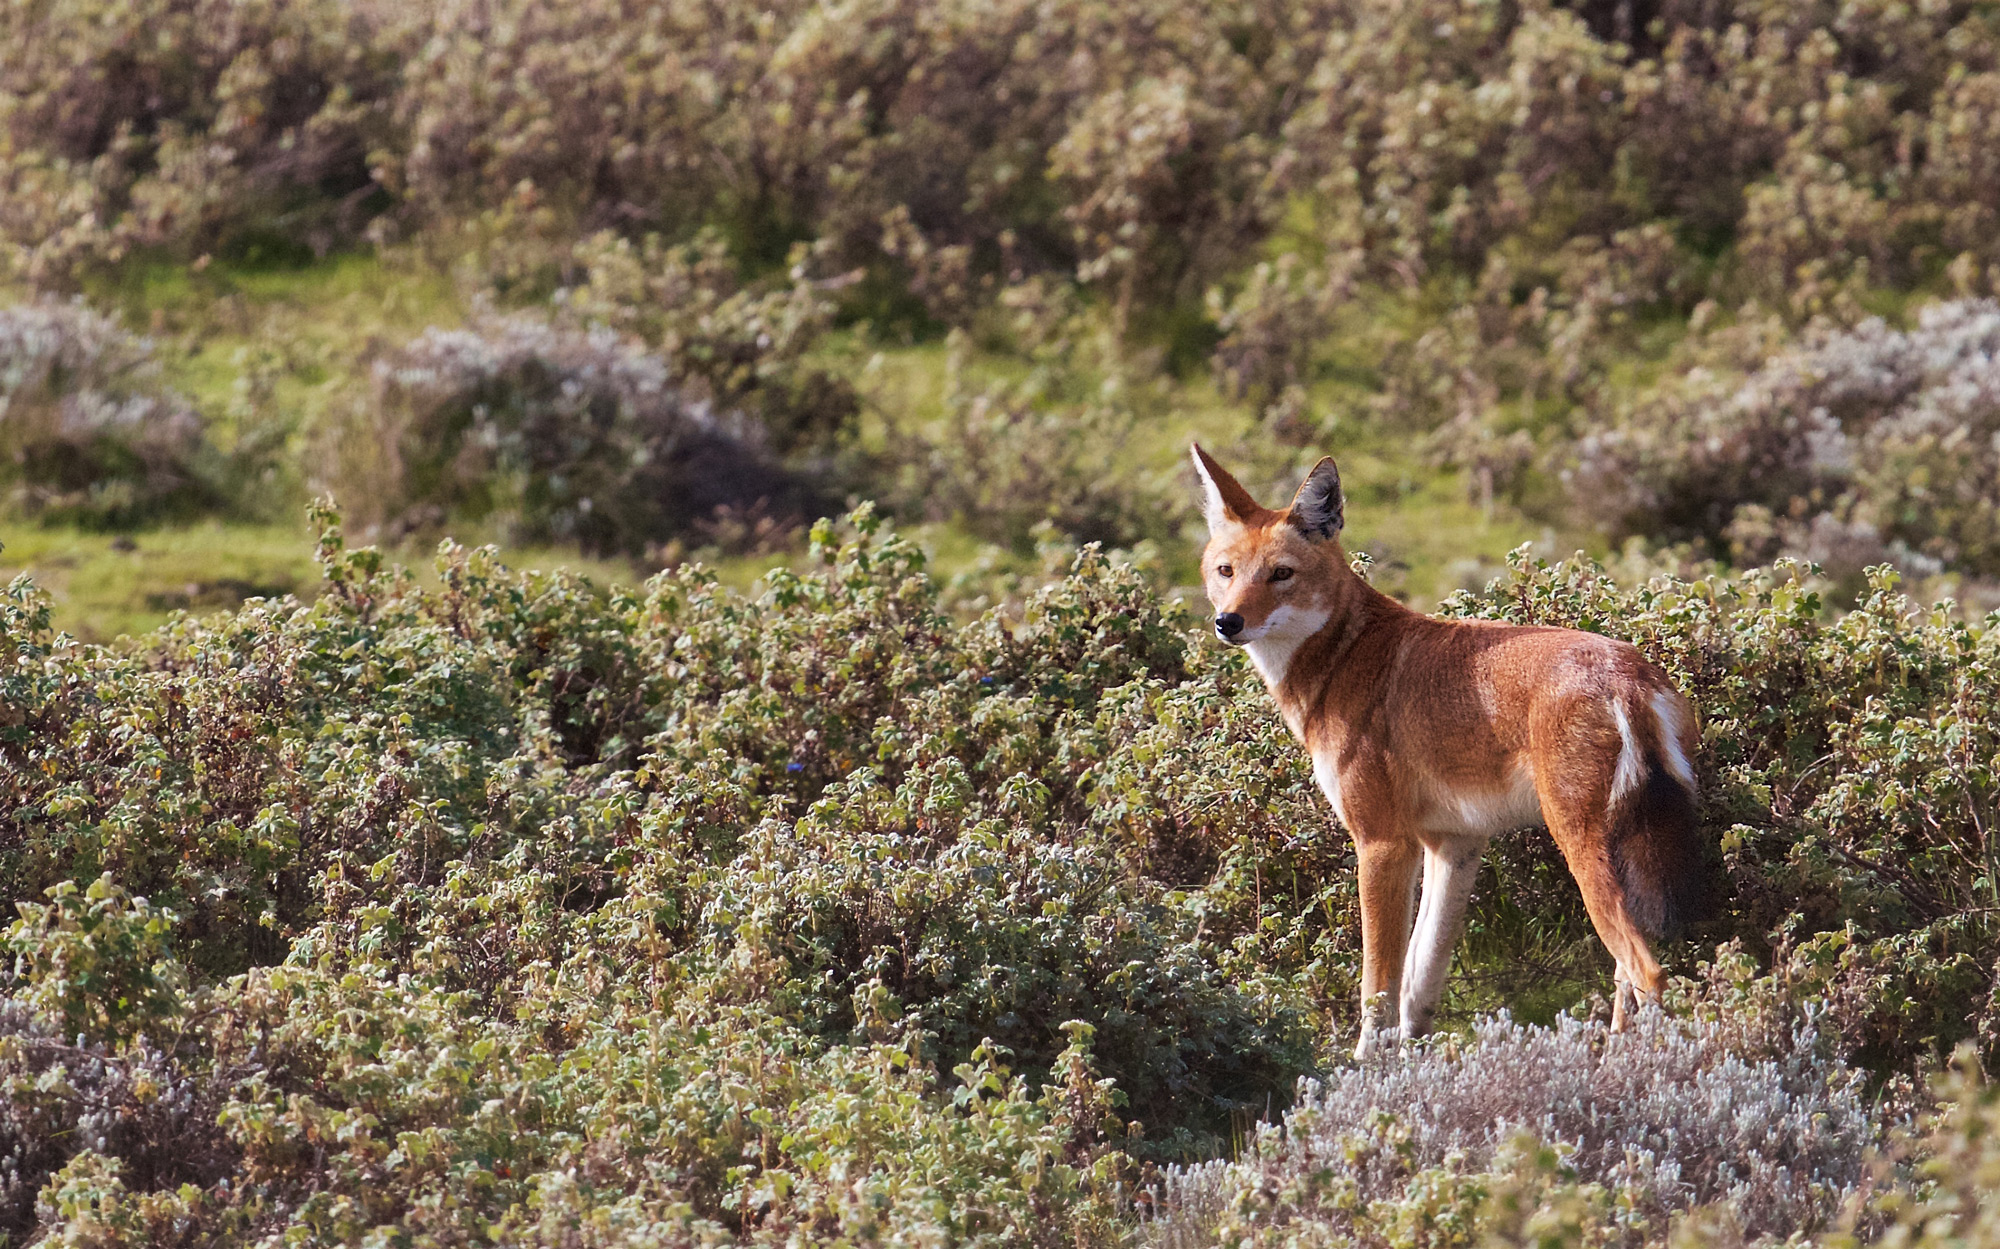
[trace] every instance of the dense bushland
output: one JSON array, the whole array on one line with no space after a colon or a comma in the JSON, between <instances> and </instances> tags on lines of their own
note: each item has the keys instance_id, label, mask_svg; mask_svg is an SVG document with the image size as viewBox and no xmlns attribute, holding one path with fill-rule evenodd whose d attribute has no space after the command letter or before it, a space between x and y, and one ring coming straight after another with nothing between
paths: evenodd
<instances>
[{"instance_id":1,"label":"dense bushland","mask_svg":"<svg viewBox=\"0 0 2000 1249\"><path fill-rule=\"evenodd\" d=\"M1014 620L946 618L918 551L863 510L845 536L815 529L816 566L738 598L693 566L609 595L569 576L508 574L488 552L444 546L434 590L324 530L322 595L175 625L123 651L53 637L44 598L23 582L7 591L0 741L8 760L0 868L24 915L10 931L0 1218L15 1238L39 1229L111 1243L253 1241L287 1228L315 1243L381 1235L561 1243L677 1243L714 1237L1063 1243L1115 1237L1151 1203L1172 1227L1218 1218L1235 1171L1154 1182L1146 1167L1213 1154L1235 1125L1284 1104L1351 1032L1355 930L1347 844L1239 657L1202 644L1144 576L1088 548ZM1644 1033L1611 1049L1581 1023L1548 1034L1485 1024L1460 1062L1545 1071L1471 1138L1448 1106L1404 1129L1366 1118L1415 1068L1336 1076L1242 1164L1320 1182L1280 1141L1348 1139L1383 1158L1364 1217L1328 1190L1288 1213L1342 1237L1414 1201L1466 1235L1611 1201L1629 1239L1661 1235L1674 1211L1717 1201L1747 1230L1891 1219L1921 1177L1852 1170L1857 1147L1892 1143L1842 1053L1903 1080L1960 1041L1992 1046L1995 950L1986 842L1994 814L1995 631L1911 606L1887 585L1832 622L1795 571L1618 588L1588 566L1527 563L1453 611L1612 629L1637 642L1693 692L1709 720L1700 768L1731 888L1723 917L1669 957L1685 971L1719 938L1744 942L1682 1006L1715 1021ZM1606 974L1540 834L1502 845L1478 901L1476 945L1532 916L1592 981ZM1619 1082L1621 1113L1645 1118L1637 1090L1672 1084L1684 1112L1640 1161L1594 1144L1565 1164L1497 1152L1504 1118L1565 1149L1613 1130L1575 1080ZM1516 991L1503 979L1458 989L1457 1016Z\"/></svg>"},{"instance_id":2,"label":"dense bushland","mask_svg":"<svg viewBox=\"0 0 2000 1249\"><path fill-rule=\"evenodd\" d=\"M741 258L772 262L797 238L820 238L857 262L894 258L942 316L982 281L1019 268L1071 272L1114 293L1121 315L1146 315L1231 273L1282 221L1334 264L1405 282L1497 264L1549 291L1568 319L1734 291L1812 303L1861 270L1898 282L1961 259L1968 278L1992 260L1997 31L1981 5L1767 4L1603 6L1327 3L1192 9L1137 0L1091 5L784 5L766 12L669 2L404 6L273 0L251 6L167 0L126 7L71 0L9 9L10 36L4 79L12 238L32 272L49 275L135 245L207 249L262 231L304 249L366 228L418 230L461 221L551 241L601 228L685 239L703 224L724 228ZM1740 259L1710 285L1706 260L1733 242ZM1605 267L1629 269L1618 290L1589 290Z\"/></svg>"},{"instance_id":3,"label":"dense bushland","mask_svg":"<svg viewBox=\"0 0 2000 1249\"><path fill-rule=\"evenodd\" d=\"M1967 3L1489 4L1452 0L1247 5L792 3L757 10L670 2L448 4L61 0L0 10L0 229L16 279L40 288L111 287L137 264L279 266L362 247L579 330L607 326L663 359L677 391L746 431L743 473L812 477L819 495L718 500L719 517L611 505L620 517L572 524L560 468L498 491L549 493L494 532L577 536L602 550L692 549L751 532L761 546L853 494L1026 551L1037 523L1121 544L1172 536L1182 513L1111 448L1143 438L1143 420L1206 357L1223 397L1256 419L1269 476L1294 468L1287 445L1391 437L1534 521L1667 542L1747 567L1784 552L1822 557L1851 591L1868 562L1994 581L1977 468L1985 399L1912 397L1968 381L1934 359L1982 313L1946 313L1930 328L1857 329L1868 313L1993 292L2000 28L1988 6ZM283 436L284 479L339 492L360 520L485 519L484 451L450 474L326 468L326 441L381 449L373 366L426 344L360 343L325 438ZM835 324L880 343L963 328L972 347L1042 380L957 386L946 414L867 413L859 377L812 355ZM1801 370L1903 370L1888 396L1863 379L1803 381ZM535 408L537 384L514 377L501 409ZM1848 401L1906 405L1893 421L1845 410ZM1825 445L1819 406L1853 447Z\"/></svg>"},{"instance_id":4,"label":"dense bushland","mask_svg":"<svg viewBox=\"0 0 2000 1249\"><path fill-rule=\"evenodd\" d=\"M18 909L0 966L0 1244L1628 1244L1785 1238L1998 1243L1995 1094L1975 1069L2000 1054L2000 650L1999 531L2000 15L1978 3L1413 3L907 2L23 0L0 16L0 486L8 519L130 534L197 515L280 518L325 490L365 533L408 548L456 531L618 557L657 577L611 590L446 542L422 579L318 518L319 588L99 648L57 634L46 594L21 580L0 595L0 890ZM1442 610L1627 636L1686 688L1706 718L1700 773L1724 907L1668 955L1678 1015L1616 1040L1602 1030L1608 967L1544 833L1494 844L1438 1042L1349 1069L1357 937L1348 844L1241 658L1207 645L1162 585L1194 518L1176 466L1194 429L1274 490L1322 451L1347 456L1361 514L1456 480L1481 523L1626 545L1619 574L1528 554ZM348 263L382 290L374 317L267 311ZM688 555L791 560L739 595ZM961 549L947 579L883 515ZM1484 582L1510 538L1491 537L1458 585ZM419 316L389 306L431 285L453 291Z\"/></svg>"}]
</instances>

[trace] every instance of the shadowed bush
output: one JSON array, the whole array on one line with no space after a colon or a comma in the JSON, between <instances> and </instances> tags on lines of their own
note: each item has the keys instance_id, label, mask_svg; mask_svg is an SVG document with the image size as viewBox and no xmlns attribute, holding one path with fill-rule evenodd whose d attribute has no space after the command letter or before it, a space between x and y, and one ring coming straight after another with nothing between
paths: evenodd
<instances>
[{"instance_id":1,"label":"shadowed bush","mask_svg":"<svg viewBox=\"0 0 2000 1249\"><path fill-rule=\"evenodd\" d=\"M516 542L572 540L588 551L632 553L682 534L721 508L757 505L796 515L810 506L810 495L765 452L759 423L682 393L664 359L631 346L609 329L567 330L518 315L464 330L432 330L374 362L365 407L355 418L328 431L339 465L336 487L369 521L393 534L434 533L447 522L495 522Z\"/></svg>"}]
</instances>

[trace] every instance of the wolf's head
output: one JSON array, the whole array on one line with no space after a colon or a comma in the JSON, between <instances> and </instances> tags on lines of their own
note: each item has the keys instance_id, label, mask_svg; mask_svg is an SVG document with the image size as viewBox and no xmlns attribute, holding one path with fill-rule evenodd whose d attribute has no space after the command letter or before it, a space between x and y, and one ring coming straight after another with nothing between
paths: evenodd
<instances>
[{"instance_id":1,"label":"wolf's head","mask_svg":"<svg viewBox=\"0 0 2000 1249\"><path fill-rule=\"evenodd\" d=\"M1205 590L1216 611L1213 626L1219 639L1237 647L1265 641L1295 644L1322 628L1334 613L1346 580L1353 578L1338 540L1344 521L1344 500L1338 467L1331 457L1323 458L1308 475L1289 506L1279 511L1263 507L1197 444L1191 449L1210 535L1201 561Z\"/></svg>"}]
</instances>

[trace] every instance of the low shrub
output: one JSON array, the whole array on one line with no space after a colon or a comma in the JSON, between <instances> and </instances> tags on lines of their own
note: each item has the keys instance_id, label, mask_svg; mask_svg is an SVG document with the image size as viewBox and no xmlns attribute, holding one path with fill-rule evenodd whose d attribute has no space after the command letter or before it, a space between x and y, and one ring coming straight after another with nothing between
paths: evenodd
<instances>
[{"instance_id":1,"label":"low shrub","mask_svg":"<svg viewBox=\"0 0 2000 1249\"><path fill-rule=\"evenodd\" d=\"M16 513L101 527L127 527L213 505L220 459L206 443L201 419L188 402L165 386L150 343L79 303L44 301L0 309L0 483Z\"/></svg>"},{"instance_id":2,"label":"low shrub","mask_svg":"<svg viewBox=\"0 0 2000 1249\"><path fill-rule=\"evenodd\" d=\"M1210 288L1207 299L1209 315L1222 335L1210 363L1219 389L1230 396L1268 405L1289 389L1312 380L1312 356L1329 338L1333 309L1352 293L1348 271L1358 263L1344 254L1322 273L1312 273L1295 254L1287 253L1274 260L1257 264L1237 292L1226 298L1222 288Z\"/></svg>"},{"instance_id":3,"label":"low shrub","mask_svg":"<svg viewBox=\"0 0 2000 1249\"><path fill-rule=\"evenodd\" d=\"M1845 1166L1880 1130L1840 1053L1896 1083L1962 1040L1992 1046L1996 938L1978 829L1993 827L1994 638L1949 610L1916 611L1885 580L1848 616L1831 619L1795 569L1618 587L1589 564L1528 561L1450 613L1619 631L1687 687L1706 719L1698 770L1729 889L1701 941L1741 940L1679 1022L1612 1044L1587 1026L1487 1024L1386 1067L1338 1072L1330 1056L1352 1034L1358 938L1349 845L1240 655L1198 642L1190 619L1141 574L1091 549L1010 615L947 618L918 551L866 509L812 531L812 565L735 596L692 565L609 594L568 575L512 575L487 552L444 547L433 589L325 529L318 600L263 602L109 650L58 640L42 595L18 580L0 600L0 877L33 947L10 982L0 1075L34 1091L0 1114L8 1235L86 1227L114 1242L240 1243L262 1235L621 1240L957 1238L1040 1245L1114 1240L1147 1167L1213 1157L1258 1115L1283 1112L1301 1074L1321 1081L1240 1165L1242 1202L1189 1198L1192 1219L1237 1218L1246 1236L1333 1235L1521 1237L1542 1226L1656 1239L1689 1206L1757 1229L1823 1223L1861 1180ZM1568 1002L1609 981L1571 885L1524 837L1495 845L1447 1022L1568 968ZM1300 1137L1335 1160L1267 1187ZM1522 958L1507 926L1526 913L1557 958ZM80 968L129 1004L95 1013L72 977ZM1542 1146L1509 1152L1502 1117L1544 1133ZM1381 1181L1365 1208L1335 1199Z\"/></svg>"},{"instance_id":4,"label":"low shrub","mask_svg":"<svg viewBox=\"0 0 2000 1249\"><path fill-rule=\"evenodd\" d=\"M1745 378L1701 372L1653 391L1583 438L1575 450L1572 483L1589 511L1616 534L1702 542L1747 564L1763 564L1782 554L1814 558L1851 583L1871 564L1893 562L1916 574L1947 569L1988 579L2000 575L2000 371L2000 303L1962 299L1925 307L1907 332L1873 319L1850 331L1822 332L1773 356Z\"/></svg>"},{"instance_id":5,"label":"low shrub","mask_svg":"<svg viewBox=\"0 0 2000 1249\"><path fill-rule=\"evenodd\" d=\"M55 1230L75 1225L76 1213L46 1199L88 1171L121 1173L132 1191L172 1204L183 1186L197 1193L235 1175L240 1156L217 1120L228 1098L227 1071L218 1072L202 1044L185 1045L167 1034L120 1046L64 1034L56 1022L15 1000L0 1000L0 1233L10 1244L38 1225ZM161 1021L183 1024L186 1017L176 1012Z\"/></svg>"},{"instance_id":6,"label":"low shrub","mask_svg":"<svg viewBox=\"0 0 2000 1249\"><path fill-rule=\"evenodd\" d=\"M863 512L849 541L818 529L819 568L741 600L692 567L608 599L571 577L517 579L480 552L447 551L431 591L327 534L323 595L173 627L148 662L55 644L42 600L17 583L5 619L8 822L0 850L9 896L25 899L92 864L179 917L171 933L194 988L107 1053L182 1034L201 1043L181 1054L227 1091L220 1114L237 1197L206 1187L192 1225L226 1235L255 1191L262 1217L301 1226L418 1226L439 1200L491 1222L572 1170L583 1184L558 1203L575 1214L781 1240L795 1229L1076 1226L1113 1199L1121 1145L1172 1157L1211 1152L1228 1122L1283 1090L1312 1061L1308 1002L1262 963L1260 926L1322 868L1260 882L1246 853L1217 873L1220 833L1180 834L1180 807L1245 817L1268 873L1344 854L1327 820L1299 829L1311 795L1303 767L1268 773L1269 721L1249 714L1255 686L1189 657L1180 620L1143 579L1089 552L1010 629L996 617L962 626L940 616L918 552ZM23 1164L22 1191L106 1191L97 1206L135 1201L153 1172L76 1159L123 1149L79 1138ZM1215 722L1203 754L1224 781L1177 773L1183 795L1164 808L1143 778L1186 716ZM1276 957L1309 964L1332 938L1308 907ZM109 738L94 727L112 705L151 727ZM21 1006L54 1024L42 977L18 987ZM361 1125L383 1149L325 1144ZM670 1121L644 1106L674 1088Z\"/></svg>"},{"instance_id":7,"label":"low shrub","mask_svg":"<svg viewBox=\"0 0 2000 1249\"><path fill-rule=\"evenodd\" d=\"M513 541L572 541L593 552L633 553L682 533L720 508L765 502L778 509L801 511L810 495L774 462L757 421L684 393L663 359L632 346L609 328L570 331L525 314L491 319L464 330L433 330L373 361L367 397L353 417L327 431L338 467L333 483L367 521L391 533L434 532L447 521L496 523Z\"/></svg>"},{"instance_id":8,"label":"low shrub","mask_svg":"<svg viewBox=\"0 0 2000 1249\"><path fill-rule=\"evenodd\" d=\"M1658 1243L1675 1217L1699 1206L1707 1219L1726 1218L1744 1240L1809 1235L1827 1228L1871 1192L1877 1181L1870 1152L1887 1139L1861 1074L1834 1058L1808 1013L1774 1053L1755 1051L1742 1019L1649 1019L1624 1036L1565 1017L1549 1029L1516 1024L1503 1015L1477 1021L1469 1038L1445 1037L1303 1086L1281 1122L1263 1124L1237 1160L1167 1171L1147 1240L1161 1245L1393 1244L1400 1235L1427 1235L1435 1243L1467 1243L1505 1221L1494 1197L1508 1188L1508 1171L1548 1150L1558 1160L1555 1175L1587 1213L1590 1244Z\"/></svg>"}]
</instances>

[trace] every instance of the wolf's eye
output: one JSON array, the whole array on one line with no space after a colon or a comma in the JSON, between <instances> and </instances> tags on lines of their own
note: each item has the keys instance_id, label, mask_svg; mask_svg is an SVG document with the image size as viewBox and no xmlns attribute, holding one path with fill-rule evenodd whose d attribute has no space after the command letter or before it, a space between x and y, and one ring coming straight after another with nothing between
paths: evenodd
<instances>
[{"instance_id":1,"label":"wolf's eye","mask_svg":"<svg viewBox=\"0 0 2000 1249\"><path fill-rule=\"evenodd\" d=\"M1274 569L1270 577L1271 582L1280 582L1288 580L1294 576L1294 569L1287 567L1279 567Z\"/></svg>"},{"instance_id":2,"label":"wolf's eye","mask_svg":"<svg viewBox=\"0 0 2000 1249\"><path fill-rule=\"evenodd\" d=\"M1233 567L1227 564L1217 565L1216 573L1226 579L1233 577L1234 571Z\"/></svg>"}]
</instances>

